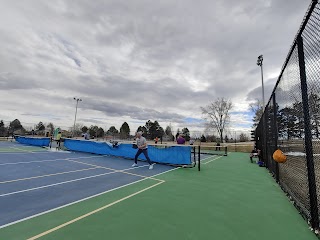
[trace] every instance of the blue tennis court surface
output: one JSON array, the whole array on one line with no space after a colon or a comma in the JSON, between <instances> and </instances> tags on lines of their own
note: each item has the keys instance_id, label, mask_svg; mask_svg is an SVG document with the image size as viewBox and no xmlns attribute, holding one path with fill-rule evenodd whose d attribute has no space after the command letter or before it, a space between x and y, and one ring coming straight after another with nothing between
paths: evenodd
<instances>
[{"instance_id":1,"label":"blue tennis court surface","mask_svg":"<svg viewBox=\"0 0 320 240\"><path fill-rule=\"evenodd\" d=\"M148 169L149 165L144 162L139 162L137 167L131 167L133 161L121 158L84 153L59 151L49 151L43 148L37 148L9 142L0 142L0 187L0 210L1 214L0 223L2 227L14 222L40 214L86 198L142 180L174 169L172 166L156 164L153 170Z\"/></svg>"}]
</instances>

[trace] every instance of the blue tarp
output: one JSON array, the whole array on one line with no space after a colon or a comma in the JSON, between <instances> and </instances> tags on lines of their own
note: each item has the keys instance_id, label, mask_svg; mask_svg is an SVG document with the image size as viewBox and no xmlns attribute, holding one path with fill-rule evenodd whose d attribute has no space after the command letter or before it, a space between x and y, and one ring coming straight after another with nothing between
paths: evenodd
<instances>
[{"instance_id":1,"label":"blue tarp","mask_svg":"<svg viewBox=\"0 0 320 240\"><path fill-rule=\"evenodd\" d=\"M24 144L36 146L49 146L50 142L50 138L44 138L28 137L20 136L16 136L15 139L18 142Z\"/></svg>"},{"instance_id":2,"label":"blue tarp","mask_svg":"<svg viewBox=\"0 0 320 240\"><path fill-rule=\"evenodd\" d=\"M85 152L104 155L108 155L127 158L133 159L137 151L137 149L132 148L132 144L126 143L121 143L117 146L114 147L111 143L90 141L83 140L65 139L64 146L69 150L76 151ZM148 146L148 153L151 161L160 163L175 164L191 164L191 146L171 146L159 145L157 146ZM139 159L146 160L143 154L139 155Z\"/></svg>"}]
</instances>

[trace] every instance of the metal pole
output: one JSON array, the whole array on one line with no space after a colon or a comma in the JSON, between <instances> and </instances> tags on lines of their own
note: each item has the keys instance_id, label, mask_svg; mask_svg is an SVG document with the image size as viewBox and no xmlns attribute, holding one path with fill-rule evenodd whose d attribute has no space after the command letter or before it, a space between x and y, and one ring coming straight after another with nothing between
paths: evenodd
<instances>
[{"instance_id":1,"label":"metal pole","mask_svg":"<svg viewBox=\"0 0 320 240\"><path fill-rule=\"evenodd\" d=\"M273 103L273 125L274 133L273 131L274 137L274 143L275 149L274 147L273 151L277 150L278 146L278 131L277 114L276 96L274 92L272 97ZM280 163L276 162L275 169L276 180L279 184L279 164Z\"/></svg>"},{"instance_id":2,"label":"metal pole","mask_svg":"<svg viewBox=\"0 0 320 240\"><path fill-rule=\"evenodd\" d=\"M73 138L75 134L75 130L76 120L77 112L78 102L81 101L82 101L82 100L78 98L74 98L75 101L76 99L76 106L75 117L74 121L73 132L72 136Z\"/></svg>"},{"instance_id":3,"label":"metal pole","mask_svg":"<svg viewBox=\"0 0 320 240\"><path fill-rule=\"evenodd\" d=\"M75 133L75 127L76 121L77 109L78 103L78 99L75 101L77 101L76 106L75 117L74 121L73 132L72 136L74 137Z\"/></svg>"},{"instance_id":4,"label":"metal pole","mask_svg":"<svg viewBox=\"0 0 320 240\"><path fill-rule=\"evenodd\" d=\"M223 143L223 139L222 130L223 132L222 125L222 119L223 115L221 113L220 118L220 136L221 140L220 138L220 143Z\"/></svg>"},{"instance_id":5,"label":"metal pole","mask_svg":"<svg viewBox=\"0 0 320 240\"><path fill-rule=\"evenodd\" d=\"M263 100L262 98L263 102L263 111L265 107L265 101L264 90L264 86L263 71L263 65L261 61L261 72L262 86L262 96Z\"/></svg>"},{"instance_id":6,"label":"metal pole","mask_svg":"<svg viewBox=\"0 0 320 240\"><path fill-rule=\"evenodd\" d=\"M236 130L235 132L235 153L236 151Z\"/></svg>"},{"instance_id":7,"label":"metal pole","mask_svg":"<svg viewBox=\"0 0 320 240\"><path fill-rule=\"evenodd\" d=\"M198 171L200 171L200 164L201 158L200 160L201 155L199 154L201 154L200 150L201 152L200 148L200 144L198 147Z\"/></svg>"},{"instance_id":8,"label":"metal pole","mask_svg":"<svg viewBox=\"0 0 320 240\"><path fill-rule=\"evenodd\" d=\"M268 168L270 172L272 170L269 168L273 167L269 164L268 158L268 154L267 139L267 120L267 115L266 111L263 112L262 125L262 132L263 130L262 139L262 148L264 149L261 149L262 153L262 161L264 161L267 168Z\"/></svg>"},{"instance_id":9,"label":"metal pole","mask_svg":"<svg viewBox=\"0 0 320 240\"><path fill-rule=\"evenodd\" d=\"M307 168L309 189L310 210L311 214L311 224L312 228L317 229L319 228L318 201L317 200L317 188L315 174L313 152L313 146L311 128L310 123L310 119L308 97L308 92L306 75L305 68L305 61L304 52L303 39L300 34L297 39L298 52L299 62L300 75L301 87L302 98L304 121L305 139L305 147Z\"/></svg>"},{"instance_id":10,"label":"metal pole","mask_svg":"<svg viewBox=\"0 0 320 240\"><path fill-rule=\"evenodd\" d=\"M263 55L259 55L261 56L258 56L257 65L260 66L261 70L261 74L262 86L262 96L263 108L263 112L265 108L265 102L264 91L264 87L263 72Z\"/></svg>"},{"instance_id":11,"label":"metal pole","mask_svg":"<svg viewBox=\"0 0 320 240\"><path fill-rule=\"evenodd\" d=\"M264 91L263 71L263 55L259 55L261 56L258 56L257 65L260 66L261 70L262 89L262 101L263 107L262 112L263 110L261 121L262 119L262 128L265 133L267 133L266 123L268 122L266 120L267 114L265 114L265 108ZM266 166L266 167L270 167L267 165L269 165L267 159L267 140L265 135L264 135L262 140L262 148L264 149L260 149L262 152L264 162L265 160Z\"/></svg>"}]
</instances>

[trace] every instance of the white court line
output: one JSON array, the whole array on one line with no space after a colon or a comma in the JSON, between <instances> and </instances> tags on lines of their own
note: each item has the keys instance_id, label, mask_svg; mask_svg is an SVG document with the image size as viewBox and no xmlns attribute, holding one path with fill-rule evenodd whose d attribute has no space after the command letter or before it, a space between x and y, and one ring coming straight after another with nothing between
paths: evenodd
<instances>
[{"instance_id":1,"label":"white court line","mask_svg":"<svg viewBox=\"0 0 320 240\"><path fill-rule=\"evenodd\" d=\"M48 151L44 151L32 152L10 152L0 151L0 155L15 155L13 154L17 155L21 155L23 154L25 155L27 153L37 154L44 153L48 153Z\"/></svg>"},{"instance_id":2,"label":"white court line","mask_svg":"<svg viewBox=\"0 0 320 240\"><path fill-rule=\"evenodd\" d=\"M3 154L3 155L8 154L13 154L11 155L15 154L20 155L18 154L22 155L20 154L28 154L28 153L32 154L30 153L35 154L39 154L46 153L44 154L59 153L70 153L72 152L64 151L55 151L45 150L47 151L43 151L27 152L7 152L3 151L2 153L0 150L0 155Z\"/></svg>"},{"instance_id":3,"label":"white court line","mask_svg":"<svg viewBox=\"0 0 320 240\"><path fill-rule=\"evenodd\" d=\"M206 161L213 158L215 159L217 156L218 155L212 155L210 156L205 158L200 161L202 164L205 164Z\"/></svg>"},{"instance_id":4,"label":"white court line","mask_svg":"<svg viewBox=\"0 0 320 240\"><path fill-rule=\"evenodd\" d=\"M36 163L43 162L58 161L66 161L66 159L53 159L51 160L39 160L27 162L20 162L8 163L4 163L0 164L0 166L7 165L12 165L23 164L27 164Z\"/></svg>"},{"instance_id":5,"label":"white court line","mask_svg":"<svg viewBox=\"0 0 320 240\"><path fill-rule=\"evenodd\" d=\"M154 178L149 177L137 174L128 172L124 172L127 170L125 169L123 169L119 170L111 168L105 167L98 165L93 164L85 163L78 161L67 159L69 161L75 162L77 163L86 165L95 167L100 168L101 168L114 171L117 172L126 173L124 174L132 175L145 178L149 178L157 181L161 181L161 180ZM129 169L133 169L135 168L131 168Z\"/></svg>"},{"instance_id":6,"label":"white court line","mask_svg":"<svg viewBox=\"0 0 320 240\"><path fill-rule=\"evenodd\" d=\"M82 178L75 179L62 182L46 185L38 187L22 190L8 193L2 194L0 194L0 197L2 197L16 194L24 192L27 192L40 189L46 188L50 187L64 184L72 182L75 182L87 179L94 178L106 175L117 173L121 173L122 172L114 171L112 172L111 172L95 175ZM122 171L128 170L135 169L133 168L127 168L129 169L125 169ZM144 177L147 178L151 178L149 177ZM147 166L146 164L145 166ZM140 177L142 177L141 175Z\"/></svg>"},{"instance_id":7,"label":"white court line","mask_svg":"<svg viewBox=\"0 0 320 240\"><path fill-rule=\"evenodd\" d=\"M79 178L62 182L46 185L34 188L31 188L14 192L8 193L0 194L0 197L2 197L17 194L17 193L28 192L44 188L65 184L67 183L80 181L85 179L94 178L110 174L117 173L125 173L122 171L125 171L148 166L150 165L144 165L139 167L135 167L119 170L114 170L110 168L109 170L113 170L113 172L104 173L87 177L81 178ZM162 181L162 180L154 178L151 177L153 176L147 177L149 176L144 176L135 174L131 174L129 175L133 175L147 179L150 179L158 181ZM105 167L101 167L99 168L103 168ZM98 165L97 167L99 167Z\"/></svg>"},{"instance_id":8,"label":"white court line","mask_svg":"<svg viewBox=\"0 0 320 240\"><path fill-rule=\"evenodd\" d=\"M41 187L31 188L27 189L13 192L2 194L0 196L1 197L12 195L24 192L27 192L40 189L46 188L50 187L64 184L72 182L80 181L83 180L97 177L101 176L116 173L114 172L110 172L108 173L100 174L87 177L71 180L57 183L48 185L40 186Z\"/></svg>"},{"instance_id":9,"label":"white court line","mask_svg":"<svg viewBox=\"0 0 320 240\"><path fill-rule=\"evenodd\" d=\"M147 179L144 178L118 187L90 196L73 202L54 208L37 214L18 220L4 225L0 226L0 229L19 223L48 213L67 207L73 205L102 195L128 186L147 180ZM182 167L177 167L161 173L153 175L152 177L154 177L173 171L181 168ZM141 167L145 167L143 166L140 166L137 168Z\"/></svg>"},{"instance_id":10,"label":"white court line","mask_svg":"<svg viewBox=\"0 0 320 240\"><path fill-rule=\"evenodd\" d=\"M27 145L15 144L12 146L17 147L33 148L42 148L42 146L34 145Z\"/></svg>"},{"instance_id":11,"label":"white court line","mask_svg":"<svg viewBox=\"0 0 320 240\"><path fill-rule=\"evenodd\" d=\"M204 163L203 164L205 165L213 161L220 159L220 158L224 156L218 156L220 157L215 158Z\"/></svg>"},{"instance_id":12,"label":"white court line","mask_svg":"<svg viewBox=\"0 0 320 240\"><path fill-rule=\"evenodd\" d=\"M57 230L74 223L89 216L101 211L112 206L125 200L133 197L141 193L157 186L165 182L166 181L161 181L163 182L159 182L153 185L143 189L139 191L129 195L111 203L99 208L92 211L88 213L78 217L72 220L62 224L56 227L37 235L27 239L28 240L34 240L51 233Z\"/></svg>"},{"instance_id":13,"label":"white court line","mask_svg":"<svg viewBox=\"0 0 320 240\"><path fill-rule=\"evenodd\" d=\"M32 153L33 153L33 152L29 150L25 150L17 147L8 147L14 149L25 152Z\"/></svg>"},{"instance_id":14,"label":"white court line","mask_svg":"<svg viewBox=\"0 0 320 240\"><path fill-rule=\"evenodd\" d=\"M19 181L23 181L33 179L41 178L51 176L60 175L70 173L85 171L99 168L97 167L93 167L91 168L83 169L70 171L64 172L62 172L50 174L43 175L31 177L18 179L10 180L0 182L0 184L15 182Z\"/></svg>"},{"instance_id":15,"label":"white court line","mask_svg":"<svg viewBox=\"0 0 320 240\"><path fill-rule=\"evenodd\" d=\"M214 156L210 156L202 159L201 161L207 160L208 159L212 159L210 158L215 157L215 154Z\"/></svg>"},{"instance_id":16,"label":"white court line","mask_svg":"<svg viewBox=\"0 0 320 240\"><path fill-rule=\"evenodd\" d=\"M66 158L61 158L49 160L39 160L26 162L22 162L6 163L1 163L0 166L7 165L24 164L34 163L41 162L59 161L66 161L68 159L76 159L74 160L88 158L106 157L104 156L92 156L88 157L82 157Z\"/></svg>"}]
</instances>

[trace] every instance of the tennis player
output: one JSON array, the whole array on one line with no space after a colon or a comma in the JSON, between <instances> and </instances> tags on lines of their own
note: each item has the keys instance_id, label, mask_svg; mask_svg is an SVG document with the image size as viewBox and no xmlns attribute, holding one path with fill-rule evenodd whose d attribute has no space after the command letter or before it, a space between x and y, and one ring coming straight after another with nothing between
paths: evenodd
<instances>
[{"instance_id":1,"label":"tennis player","mask_svg":"<svg viewBox=\"0 0 320 240\"><path fill-rule=\"evenodd\" d=\"M136 139L138 150L135 156L135 161L133 165L131 166L133 167L137 166L137 159L140 154L143 153L146 158L148 163L149 163L149 169L153 169L153 165L156 163L152 163L148 155L148 149L146 139L142 136L142 132L140 131L136 133Z\"/></svg>"},{"instance_id":2,"label":"tennis player","mask_svg":"<svg viewBox=\"0 0 320 240\"><path fill-rule=\"evenodd\" d=\"M61 135L62 137L61 131L59 131L56 137L57 147L57 149L61 149Z\"/></svg>"}]
</instances>

